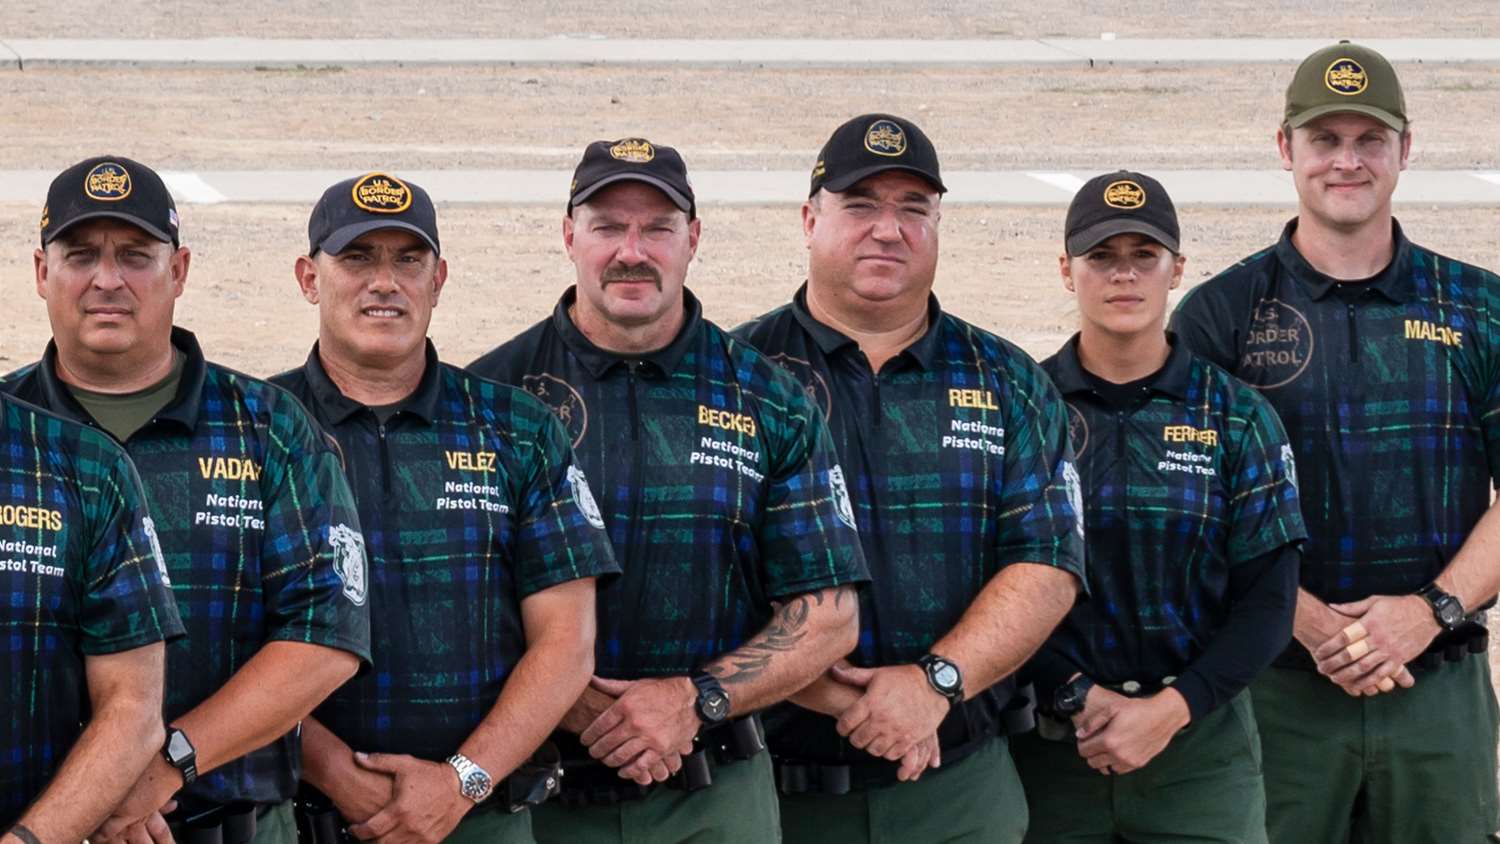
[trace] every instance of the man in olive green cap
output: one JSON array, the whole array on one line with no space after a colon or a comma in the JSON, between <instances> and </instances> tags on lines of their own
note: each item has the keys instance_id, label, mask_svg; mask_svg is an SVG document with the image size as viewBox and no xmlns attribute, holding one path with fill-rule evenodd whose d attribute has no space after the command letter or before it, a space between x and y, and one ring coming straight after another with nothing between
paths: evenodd
<instances>
[{"instance_id":1,"label":"man in olive green cap","mask_svg":"<svg viewBox=\"0 0 1500 844\"><path fill-rule=\"evenodd\" d=\"M1492 514L1490 490L1500 474L1500 346L1492 341L1500 299L1500 276L1412 244L1392 215L1391 197L1412 148L1402 88L1390 63L1372 49L1342 41L1305 59L1289 87L1277 146L1298 193L1298 212L1276 245L1251 256L1187 294L1172 321L1180 341L1261 390L1283 419L1295 458L1307 528L1291 647L1250 686L1263 747L1271 842L1476 842L1497 840L1496 709L1482 615L1500 587L1500 515Z\"/></svg>"}]
</instances>

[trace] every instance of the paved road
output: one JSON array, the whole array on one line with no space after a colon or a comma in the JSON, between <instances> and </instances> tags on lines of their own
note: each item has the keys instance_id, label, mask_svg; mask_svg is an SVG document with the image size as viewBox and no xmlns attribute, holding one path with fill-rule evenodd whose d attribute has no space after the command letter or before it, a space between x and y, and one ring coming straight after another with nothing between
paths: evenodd
<instances>
[{"instance_id":1,"label":"paved road","mask_svg":"<svg viewBox=\"0 0 1500 844\"><path fill-rule=\"evenodd\" d=\"M349 176L345 170L194 171L167 171L162 174L179 202L194 204L241 203L312 203L328 185ZM442 203L550 204L565 196L571 170L434 170L397 173L423 185ZM944 175L950 190L945 202L1010 206L1067 204L1074 192L1094 173L1051 171L954 171ZM1279 171L1229 170L1152 170L1179 204L1292 206L1296 199L1289 174ZM692 174L699 201L706 204L770 204L796 202L805 196L809 176L803 171L746 171L700 170ZM1399 204L1500 206L1500 171L1409 171L1402 176L1395 198ZM54 171L0 171L0 202L37 203L44 197Z\"/></svg>"},{"instance_id":2,"label":"paved road","mask_svg":"<svg viewBox=\"0 0 1500 844\"><path fill-rule=\"evenodd\" d=\"M198 39L0 39L0 65L19 70L29 66L88 65L251 67L459 64L574 64L848 66L877 68L895 65L1197 64L1294 63L1328 42L1323 39L1103 39L871 40L771 39L754 40L558 38L523 40L489 39L408 40L392 39L337 40L216 38ZM1428 39L1363 39L1395 62L1500 62L1500 38Z\"/></svg>"}]
</instances>

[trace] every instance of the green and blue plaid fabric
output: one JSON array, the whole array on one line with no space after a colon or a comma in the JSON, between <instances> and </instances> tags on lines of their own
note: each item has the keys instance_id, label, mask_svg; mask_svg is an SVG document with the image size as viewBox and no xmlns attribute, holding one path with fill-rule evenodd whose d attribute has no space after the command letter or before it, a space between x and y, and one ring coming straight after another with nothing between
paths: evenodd
<instances>
[{"instance_id":1,"label":"green and blue plaid fabric","mask_svg":"<svg viewBox=\"0 0 1500 844\"><path fill-rule=\"evenodd\" d=\"M1094 680L1106 684L1171 676L1183 678L1229 615L1230 568L1305 539L1291 449L1273 409L1256 391L1176 343L1166 364L1138 405L1126 410L1095 393L1077 358L1077 336L1042 364L1061 391L1069 407L1071 439L1083 484L1090 599L1075 606L1038 657L1060 659Z\"/></svg>"},{"instance_id":2,"label":"green and blue plaid fabric","mask_svg":"<svg viewBox=\"0 0 1500 844\"><path fill-rule=\"evenodd\" d=\"M6 703L0 726L0 829L8 828L45 788L80 734L91 709L84 668L86 656L115 653L182 636L182 626L164 575L141 485L126 454L104 434L0 394L0 601L0 682Z\"/></svg>"},{"instance_id":3,"label":"green and blue plaid fabric","mask_svg":"<svg viewBox=\"0 0 1500 844\"><path fill-rule=\"evenodd\" d=\"M596 348L576 328L566 314L575 292L568 291L551 317L470 365L477 374L523 387L543 399L564 422L600 505L623 575L600 590L596 673L621 678L684 674L743 644L771 620L772 600L867 579L842 480L822 419L797 384L770 360L703 319L697 299L686 293L687 321L672 344L654 354L628 359Z\"/></svg>"},{"instance_id":4,"label":"green and blue plaid fabric","mask_svg":"<svg viewBox=\"0 0 1500 844\"><path fill-rule=\"evenodd\" d=\"M271 379L300 398L323 428L337 438L355 496L369 556L373 670L351 680L315 711L321 722L357 751L406 754L440 761L457 751L494 705L526 646L520 602L534 593L567 581L618 573L600 517L562 426L543 404L522 390L490 382L440 362L429 342L426 369L417 390L384 422L369 408L343 395L324 371L315 347L304 366Z\"/></svg>"},{"instance_id":5,"label":"green and blue plaid fabric","mask_svg":"<svg viewBox=\"0 0 1500 844\"><path fill-rule=\"evenodd\" d=\"M1260 390L1279 413L1296 455L1303 513L1309 533L1301 568L1301 585L1327 602L1353 601L1373 594L1409 594L1434 578L1447 564L1489 505L1492 480L1500 473L1500 277L1412 244L1395 225L1396 252L1392 263L1379 276L1357 283L1341 283L1314 270L1293 246L1294 219L1276 245L1250 257L1189 292L1173 316L1173 328L1189 347Z\"/></svg>"},{"instance_id":6,"label":"green and blue plaid fabric","mask_svg":"<svg viewBox=\"0 0 1500 844\"><path fill-rule=\"evenodd\" d=\"M365 559L355 504L335 450L296 400L283 389L208 362L190 331L173 329L173 345L187 355L178 395L153 421L131 436L124 446L140 472L187 637L169 646L165 714L168 721L195 707L219 688L269 641L301 642L349 651L368 662L369 636ZM201 802L281 802L295 794L301 744L290 734L204 775L182 793ZM56 376L54 344L39 363L12 375L0 388L78 421L92 422Z\"/></svg>"}]
</instances>

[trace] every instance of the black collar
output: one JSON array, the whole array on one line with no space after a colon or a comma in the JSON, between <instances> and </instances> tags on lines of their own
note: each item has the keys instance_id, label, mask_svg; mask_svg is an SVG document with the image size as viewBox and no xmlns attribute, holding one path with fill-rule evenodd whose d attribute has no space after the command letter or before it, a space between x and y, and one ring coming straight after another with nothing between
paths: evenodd
<instances>
[{"instance_id":1,"label":"black collar","mask_svg":"<svg viewBox=\"0 0 1500 844\"><path fill-rule=\"evenodd\" d=\"M199 415L207 365L201 348L193 332L174 326L171 330L171 345L185 355L183 370L177 390L170 402L154 417L153 421L166 421L178 424L190 431L195 429ZM48 343L37 372L40 388L47 405L77 419L87 420L92 418L76 400L66 384L57 375L57 343L53 340Z\"/></svg>"},{"instance_id":2,"label":"black collar","mask_svg":"<svg viewBox=\"0 0 1500 844\"><path fill-rule=\"evenodd\" d=\"M1388 266L1372 279L1362 283L1394 303L1402 304L1412 301L1416 292L1410 269L1411 245L1397 221L1392 218L1392 231L1395 248L1392 259ZM1291 242L1298 222L1295 218L1288 222L1275 248L1277 260L1301 283L1306 285L1313 299L1322 300L1344 281L1332 278L1314 269Z\"/></svg>"},{"instance_id":3,"label":"black collar","mask_svg":"<svg viewBox=\"0 0 1500 844\"><path fill-rule=\"evenodd\" d=\"M1155 375L1147 386L1151 390L1182 400L1186 399L1191 375L1192 356L1184 344L1179 343L1175 334L1168 332L1167 336L1170 347L1169 357L1164 365ZM1056 354L1053 370L1053 381L1064 395L1095 392L1080 362L1077 351L1080 335L1075 333Z\"/></svg>"},{"instance_id":4,"label":"black collar","mask_svg":"<svg viewBox=\"0 0 1500 844\"><path fill-rule=\"evenodd\" d=\"M554 310L553 325L569 349L595 379L601 378L615 366L636 362L646 365L643 371L663 377L673 372L697 339L702 327L701 304L689 290L683 288L684 321L676 337L666 347L640 355L628 355L606 350L597 346L578 329L569 315L569 310L576 301L577 289L575 285L564 293Z\"/></svg>"},{"instance_id":5,"label":"black collar","mask_svg":"<svg viewBox=\"0 0 1500 844\"><path fill-rule=\"evenodd\" d=\"M319 358L319 345L315 343L304 365L303 371L313 398L332 424L342 424L357 413L366 410L367 406L346 396L328 375ZM411 413L431 425L436 416L440 395L439 361L433 344L429 338L425 346L425 362L423 374L415 391L397 404L397 413Z\"/></svg>"},{"instance_id":6,"label":"black collar","mask_svg":"<svg viewBox=\"0 0 1500 844\"><path fill-rule=\"evenodd\" d=\"M802 327L813 339L825 356L830 356L842 349L852 347L857 349L857 342L833 328L817 320L810 312L807 305L807 284L805 281L794 296L792 307L794 316ZM936 296L929 292L927 329L918 339L904 349L897 357L906 356L928 371L932 370L940 342L940 323L942 311Z\"/></svg>"}]
</instances>

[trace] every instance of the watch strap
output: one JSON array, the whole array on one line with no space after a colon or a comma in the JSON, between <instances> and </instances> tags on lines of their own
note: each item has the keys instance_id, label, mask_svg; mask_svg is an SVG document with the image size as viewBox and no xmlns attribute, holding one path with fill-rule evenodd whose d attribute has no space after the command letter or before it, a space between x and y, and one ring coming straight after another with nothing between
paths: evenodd
<instances>
[{"instance_id":1,"label":"watch strap","mask_svg":"<svg viewBox=\"0 0 1500 844\"><path fill-rule=\"evenodd\" d=\"M493 793L494 781L487 771L463 754L455 753L447 759L448 764L454 769L458 776L460 792L463 796L477 804L488 798ZM481 774L488 784L483 794L477 795L470 794L468 786L471 776L476 773Z\"/></svg>"},{"instance_id":2,"label":"watch strap","mask_svg":"<svg viewBox=\"0 0 1500 844\"><path fill-rule=\"evenodd\" d=\"M728 702L730 697L717 677L706 671L697 671L689 676L698 693L694 703L694 710L698 717L703 723L712 725L724 722L725 718L714 719L707 714L705 704L707 698L716 694Z\"/></svg>"},{"instance_id":3,"label":"watch strap","mask_svg":"<svg viewBox=\"0 0 1500 844\"><path fill-rule=\"evenodd\" d=\"M1430 606L1435 618L1441 627L1448 630L1454 630L1466 619L1466 612L1460 600L1439 587L1434 580L1417 590L1416 594L1424 599ZM1451 623L1445 620L1443 610L1445 606L1452 606L1457 608L1455 620Z\"/></svg>"}]
</instances>

